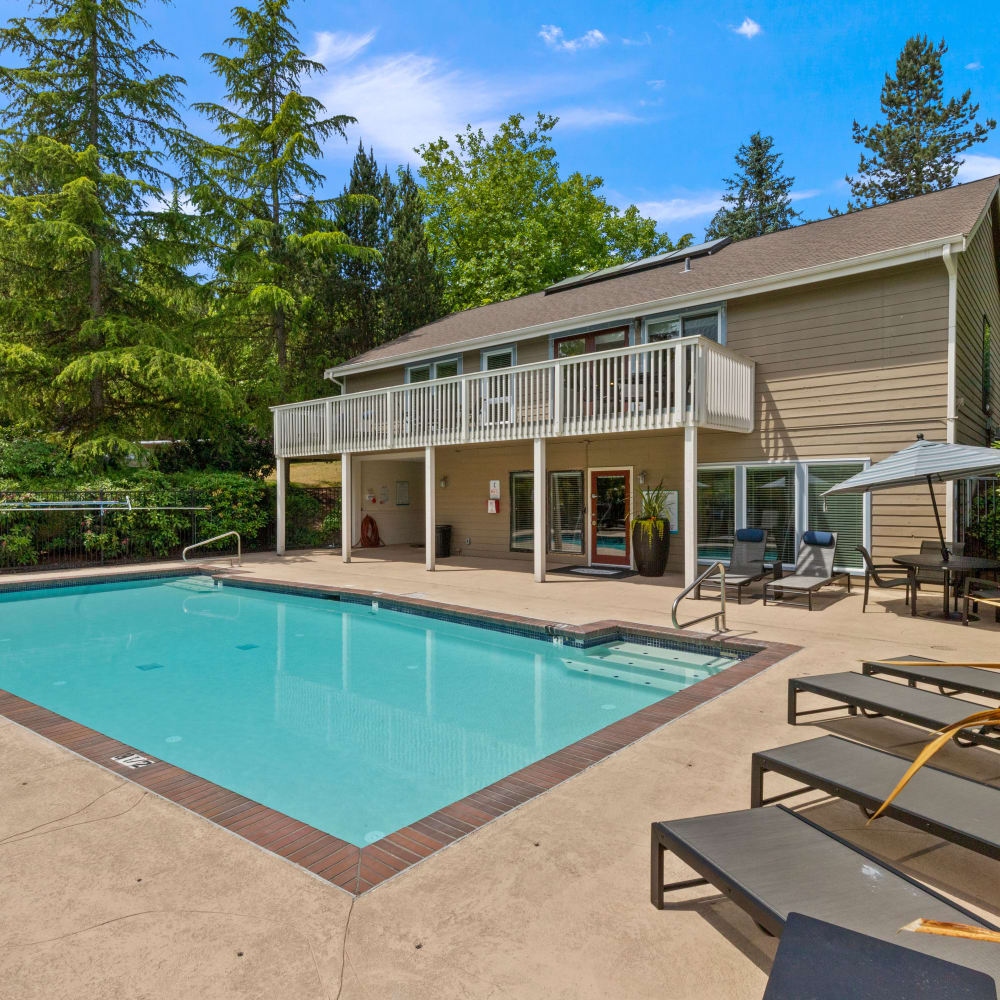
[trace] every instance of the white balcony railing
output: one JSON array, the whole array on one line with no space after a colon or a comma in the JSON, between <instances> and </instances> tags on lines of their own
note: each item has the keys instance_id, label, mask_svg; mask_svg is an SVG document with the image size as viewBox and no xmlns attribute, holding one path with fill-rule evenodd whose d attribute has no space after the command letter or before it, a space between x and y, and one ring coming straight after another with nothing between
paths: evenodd
<instances>
[{"instance_id":1,"label":"white balcony railing","mask_svg":"<svg viewBox=\"0 0 1000 1000\"><path fill-rule=\"evenodd\" d=\"M754 362L702 337L691 337L550 361L273 407L275 452L278 457L308 457L346 452L384 451L425 446L626 432L692 426L746 432L754 427Z\"/></svg>"}]
</instances>

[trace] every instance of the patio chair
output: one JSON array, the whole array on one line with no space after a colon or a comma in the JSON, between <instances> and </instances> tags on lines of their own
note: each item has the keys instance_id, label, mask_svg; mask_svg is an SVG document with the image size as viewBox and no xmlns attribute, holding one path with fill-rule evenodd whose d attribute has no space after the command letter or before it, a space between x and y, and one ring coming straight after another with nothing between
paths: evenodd
<instances>
[{"instance_id":1,"label":"patio chair","mask_svg":"<svg viewBox=\"0 0 1000 1000\"><path fill-rule=\"evenodd\" d=\"M968 924L995 930L991 923L800 815L779 805L762 808L653 823L651 831L651 896L654 907L665 909L664 893L700 885L713 885L751 917L764 931L780 937L790 912L796 912L991 975L1000 976L1000 949L974 940L919 933L900 935L900 928L917 918ZM664 884L665 852L669 851L700 877Z\"/></svg>"},{"instance_id":2,"label":"patio chair","mask_svg":"<svg viewBox=\"0 0 1000 1000\"><path fill-rule=\"evenodd\" d=\"M828 734L819 738L752 754L751 767L750 805L755 808L815 789L856 805L869 817L883 803L911 763L910 759ZM888 817L991 858L1000 860L1000 831L994 818L1000 814L1000 789L929 765L917 772L883 814ZM764 774L772 773L795 781L801 788L764 797Z\"/></svg>"},{"instance_id":3,"label":"patio chair","mask_svg":"<svg viewBox=\"0 0 1000 1000\"><path fill-rule=\"evenodd\" d=\"M916 574L916 584L918 592L921 584L931 584L943 586L944 580L944 573L939 570L920 568ZM941 551L941 543L936 540L923 540L920 549L921 554L929 553L939 555ZM951 542L946 546L951 555L958 556L964 555L965 542Z\"/></svg>"},{"instance_id":4,"label":"patio chair","mask_svg":"<svg viewBox=\"0 0 1000 1000\"><path fill-rule=\"evenodd\" d=\"M1000 585L995 581L982 578L968 576L965 580L962 599L963 603L962 624L967 626L969 622L970 604L974 613L978 613L978 607L980 603L994 607L994 621L1000 624Z\"/></svg>"},{"instance_id":5,"label":"patio chair","mask_svg":"<svg viewBox=\"0 0 1000 1000\"><path fill-rule=\"evenodd\" d=\"M873 581L877 588L882 589L905 587L907 604L909 604L914 575L913 571L908 568L893 564L887 564L875 565L869 552L862 544L856 547L861 554L865 564L865 573L863 614L868 603L870 585Z\"/></svg>"},{"instance_id":6,"label":"patio chair","mask_svg":"<svg viewBox=\"0 0 1000 1000\"><path fill-rule=\"evenodd\" d=\"M725 572L725 584L728 590L731 586L736 589L737 603L742 604L742 591L751 584L764 578L768 572L765 567L764 558L768 540L767 532L759 528L742 528L736 530L729 563ZM702 582L695 597L700 599L702 587L713 589L721 586L720 580L714 577Z\"/></svg>"},{"instance_id":7,"label":"patio chair","mask_svg":"<svg viewBox=\"0 0 1000 1000\"><path fill-rule=\"evenodd\" d=\"M933 731L941 730L983 710L985 706L981 703L929 692L901 684L849 671L793 678L788 681L787 722L796 726L799 718L829 712L830 706L805 710L798 710L797 696L803 692L815 694L847 706L849 715L882 716L895 719ZM961 730L952 738L957 745L965 747L976 745L1000 749L1000 734L994 726L981 726Z\"/></svg>"},{"instance_id":8,"label":"patio chair","mask_svg":"<svg viewBox=\"0 0 1000 1000\"><path fill-rule=\"evenodd\" d=\"M846 579L848 593L850 593L851 575L846 572L834 572L833 568L838 532L808 530L803 534L800 544L794 573L790 576L784 576L778 580L766 581L763 588L764 605L767 606L769 595L772 601L781 600L787 595L795 597L807 595L809 610L813 609L812 594L837 579Z\"/></svg>"}]
</instances>

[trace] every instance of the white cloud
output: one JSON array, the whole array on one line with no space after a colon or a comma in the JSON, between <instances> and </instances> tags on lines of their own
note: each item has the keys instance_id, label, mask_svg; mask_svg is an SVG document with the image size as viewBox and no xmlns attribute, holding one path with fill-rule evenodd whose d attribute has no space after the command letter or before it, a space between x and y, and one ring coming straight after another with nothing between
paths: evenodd
<instances>
[{"instance_id":1,"label":"white cloud","mask_svg":"<svg viewBox=\"0 0 1000 1000\"><path fill-rule=\"evenodd\" d=\"M637 203L637 207L642 214L653 218L658 222L667 224L686 221L712 215L723 205L720 191L706 191L697 193L658 200L651 200Z\"/></svg>"},{"instance_id":2,"label":"white cloud","mask_svg":"<svg viewBox=\"0 0 1000 1000\"><path fill-rule=\"evenodd\" d=\"M327 89L318 95L330 114L352 114L358 121L358 128L366 143L405 162L413 159L412 151L417 146L443 136L450 137L463 130L467 123L484 126L493 119L500 100L505 96L483 79L444 69L436 59L414 53L404 53L370 61L332 78Z\"/></svg>"},{"instance_id":3,"label":"white cloud","mask_svg":"<svg viewBox=\"0 0 1000 1000\"><path fill-rule=\"evenodd\" d=\"M376 35L376 29L363 34L354 34L343 32L334 32L322 31L314 33L314 51L309 57L315 61L320 62L328 67L340 63L348 62L369 45Z\"/></svg>"},{"instance_id":4,"label":"white cloud","mask_svg":"<svg viewBox=\"0 0 1000 1000\"><path fill-rule=\"evenodd\" d=\"M650 35L648 32L644 32L642 37L634 39L628 38L622 38L622 44L626 46L646 46L651 44L652 40Z\"/></svg>"},{"instance_id":5,"label":"white cloud","mask_svg":"<svg viewBox=\"0 0 1000 1000\"><path fill-rule=\"evenodd\" d=\"M797 201L806 200L818 196L823 193L823 188L813 188L809 189L793 189L790 193L790 197L792 201Z\"/></svg>"},{"instance_id":6,"label":"white cloud","mask_svg":"<svg viewBox=\"0 0 1000 1000\"><path fill-rule=\"evenodd\" d=\"M576 129L592 128L620 124L631 123L641 120L629 112L610 109L579 107L573 107L553 112L559 120L559 128Z\"/></svg>"},{"instance_id":7,"label":"white cloud","mask_svg":"<svg viewBox=\"0 0 1000 1000\"><path fill-rule=\"evenodd\" d=\"M667 81L664 79L654 79L646 81L646 82L649 87L655 90L663 89L666 85Z\"/></svg>"},{"instance_id":8,"label":"white cloud","mask_svg":"<svg viewBox=\"0 0 1000 1000\"><path fill-rule=\"evenodd\" d=\"M994 156L978 154L966 154L956 177L957 182L963 183L995 175L1000 173L1000 156Z\"/></svg>"},{"instance_id":9,"label":"white cloud","mask_svg":"<svg viewBox=\"0 0 1000 1000\"><path fill-rule=\"evenodd\" d=\"M732 27L732 31L748 39L750 39L761 33L762 29L760 25L748 16L746 16L738 27Z\"/></svg>"},{"instance_id":10,"label":"white cloud","mask_svg":"<svg viewBox=\"0 0 1000 1000\"><path fill-rule=\"evenodd\" d=\"M973 61L965 65L965 69L974 71L981 70L983 67L981 62L977 61Z\"/></svg>"},{"instance_id":11,"label":"white cloud","mask_svg":"<svg viewBox=\"0 0 1000 1000\"><path fill-rule=\"evenodd\" d=\"M539 35L550 48L561 51L574 52L583 49L593 49L607 42L607 37L597 29L590 29L581 36L574 39L566 38L562 28L555 25L542 25Z\"/></svg>"}]
</instances>

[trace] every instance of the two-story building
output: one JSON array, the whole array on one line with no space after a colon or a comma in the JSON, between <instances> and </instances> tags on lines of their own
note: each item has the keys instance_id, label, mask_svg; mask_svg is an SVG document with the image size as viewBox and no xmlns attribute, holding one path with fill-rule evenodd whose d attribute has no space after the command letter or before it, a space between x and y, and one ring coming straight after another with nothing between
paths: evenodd
<instances>
[{"instance_id":1,"label":"two-story building","mask_svg":"<svg viewBox=\"0 0 1000 1000\"><path fill-rule=\"evenodd\" d=\"M454 554L524 558L542 582L547 566L577 563L600 568L632 564L628 522L644 491L661 483L670 492L673 539L669 570L693 579L699 562L725 555L738 526L766 527L776 556L789 564L807 527L838 530L837 565L860 570L859 543L881 555L913 549L936 532L926 489L823 499L824 490L924 435L929 439L984 445L994 439L1000 396L1000 350L991 344L990 331L1000 329L1000 205L997 176L934 193L734 243L723 240L565 280L541 292L447 316L326 371L340 394L273 408L279 491L279 553L284 549L284 495L289 459L341 458L346 562L365 515L374 518L385 544L424 544L427 569L435 568L434 524L451 524ZM939 488L951 532L955 528L953 489Z\"/></svg>"}]
</instances>

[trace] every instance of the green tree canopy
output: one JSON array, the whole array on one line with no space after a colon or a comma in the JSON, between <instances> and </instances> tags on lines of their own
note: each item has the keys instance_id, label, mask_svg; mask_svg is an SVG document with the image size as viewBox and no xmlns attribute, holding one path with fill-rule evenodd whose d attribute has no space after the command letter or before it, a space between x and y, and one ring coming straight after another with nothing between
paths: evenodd
<instances>
[{"instance_id":1,"label":"green tree canopy","mask_svg":"<svg viewBox=\"0 0 1000 1000\"><path fill-rule=\"evenodd\" d=\"M0 419L57 436L83 456L122 456L139 437L194 434L234 405L232 394L213 366L194 355L195 326L183 306L193 280L187 275L189 226L167 193L175 183L166 166L190 143L177 109L182 79L150 68L170 55L154 41L137 42L136 31L146 27L139 0L31 0L28 16L13 18L0 31L0 51L15 55L17 66L0 67L0 90L9 100L0 117Z\"/></svg>"},{"instance_id":2,"label":"green tree canopy","mask_svg":"<svg viewBox=\"0 0 1000 1000\"><path fill-rule=\"evenodd\" d=\"M320 359L299 357L294 367L289 358L304 334L303 319L310 311L309 295L302 289L302 274L317 267L335 268L344 256L370 259L374 251L354 245L331 221L331 202L315 199L314 192L324 179L314 164L322 155L322 143L332 136L343 136L353 118L347 115L324 116L322 102L301 92L301 81L324 68L303 55L287 12L290 0L260 0L254 8L236 6L232 13L240 34L226 40L232 54L207 53L205 57L225 85L225 103L198 103L193 106L214 123L221 141L200 143L191 194L213 236L207 255L216 275L209 284L219 303L214 318L216 352L228 358L228 371L246 388L260 423L267 422L266 406L295 392L296 379L306 365L317 366Z\"/></svg>"},{"instance_id":3,"label":"green tree canopy","mask_svg":"<svg viewBox=\"0 0 1000 1000\"><path fill-rule=\"evenodd\" d=\"M856 177L845 177L851 189L848 211L923 194L952 186L961 163L960 154L974 145L985 141L996 123L992 118L980 123L975 120L980 106L972 102L970 89L957 98L944 99L942 57L948 50L943 40L936 45L925 36L914 36L907 40L897 60L895 77L886 74L881 95L881 108L885 119L872 125L862 125L855 119L852 128L854 141L869 152L860 156Z\"/></svg>"},{"instance_id":4,"label":"green tree canopy","mask_svg":"<svg viewBox=\"0 0 1000 1000\"><path fill-rule=\"evenodd\" d=\"M791 192L795 178L783 173L784 161L774 149L774 139L757 131L739 149L735 155L737 170L734 176L724 180L726 191L722 197L723 205L714 216L706 230L706 240L712 240L728 236L735 240L741 240L788 228L793 225L800 214L791 208Z\"/></svg>"},{"instance_id":5,"label":"green tree canopy","mask_svg":"<svg viewBox=\"0 0 1000 1000\"><path fill-rule=\"evenodd\" d=\"M604 180L577 172L561 179L551 134L559 119L539 113L533 126L526 131L522 114L511 115L491 138L470 126L451 143L443 137L418 148L427 216L426 228L430 250L444 277L446 306L455 311L534 292L568 276L638 259L674 248L667 235L658 231L654 220L642 217L634 205L622 213L599 194ZM690 233L676 245L682 246L691 241Z\"/></svg>"}]
</instances>

